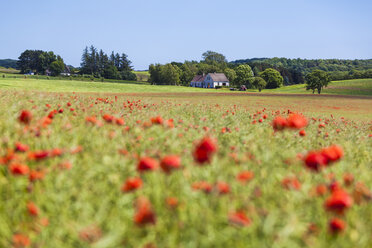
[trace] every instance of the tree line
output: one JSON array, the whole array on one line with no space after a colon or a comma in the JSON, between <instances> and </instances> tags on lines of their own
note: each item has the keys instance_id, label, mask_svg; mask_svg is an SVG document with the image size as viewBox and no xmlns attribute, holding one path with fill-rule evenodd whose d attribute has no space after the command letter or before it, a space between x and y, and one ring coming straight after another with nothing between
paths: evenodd
<instances>
[{"instance_id":1,"label":"tree line","mask_svg":"<svg viewBox=\"0 0 372 248\"><path fill-rule=\"evenodd\" d=\"M133 72L131 62L126 54L121 54L113 52L108 56L103 50L99 50L92 45L92 46L85 48L82 55L81 63L81 67L76 69L65 65L61 56L55 54L51 51L33 50L26 50L20 55L16 64L16 68L20 70L22 74L32 72L36 74L57 76L61 74L66 68L70 69L74 69L74 72L83 75L88 75L92 77L101 78L121 80L136 80L136 76Z\"/></svg>"},{"instance_id":2,"label":"tree line","mask_svg":"<svg viewBox=\"0 0 372 248\"><path fill-rule=\"evenodd\" d=\"M189 85L195 75L200 75L210 73L224 73L229 80L231 85L237 87L244 85L248 88L256 88L260 90L267 88L276 88L283 85L283 78L277 70L270 68L261 71L257 68L252 69L248 64L237 65L230 63L228 63L224 55L212 51L208 51L202 54L202 59L200 62L194 61L185 61L184 63L172 62L164 65L158 64L151 64L149 67L150 78L149 79L150 83L159 85L161 84L182 85L186 86Z\"/></svg>"},{"instance_id":3,"label":"tree line","mask_svg":"<svg viewBox=\"0 0 372 248\"><path fill-rule=\"evenodd\" d=\"M136 75L132 71L131 61L130 61L125 53L120 54L113 51L109 57L103 50L99 50L92 45L92 46L84 48L83 55L82 54L80 73L85 74L91 75L98 78L102 77L108 79L131 80L136 80Z\"/></svg>"},{"instance_id":4,"label":"tree line","mask_svg":"<svg viewBox=\"0 0 372 248\"><path fill-rule=\"evenodd\" d=\"M0 67L9 68L17 69L18 65L17 67L17 60L9 59L0 59Z\"/></svg>"},{"instance_id":5,"label":"tree line","mask_svg":"<svg viewBox=\"0 0 372 248\"><path fill-rule=\"evenodd\" d=\"M63 60L60 55L56 55L51 51L48 52L40 50L25 50L19 57L17 62L17 66L21 71L23 73L33 72L37 74L46 74L48 70L54 76L59 75L65 69L65 65Z\"/></svg>"},{"instance_id":6,"label":"tree line","mask_svg":"<svg viewBox=\"0 0 372 248\"><path fill-rule=\"evenodd\" d=\"M232 61L230 63L238 65L243 64L249 64L252 68L256 68L261 71L262 71L268 68L273 68L279 71L283 77L285 85L305 83L305 76L315 70L319 70L327 72L331 80L344 80L351 79L372 78L372 59L364 60L321 59L296 59L280 58L274 57L276 58L256 58Z\"/></svg>"}]
</instances>

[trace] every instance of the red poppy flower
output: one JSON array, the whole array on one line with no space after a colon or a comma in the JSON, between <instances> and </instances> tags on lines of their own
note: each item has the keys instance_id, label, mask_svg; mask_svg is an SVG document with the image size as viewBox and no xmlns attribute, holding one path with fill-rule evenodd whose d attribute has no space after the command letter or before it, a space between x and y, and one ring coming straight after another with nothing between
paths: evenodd
<instances>
[{"instance_id":1,"label":"red poppy flower","mask_svg":"<svg viewBox=\"0 0 372 248\"><path fill-rule=\"evenodd\" d=\"M327 162L327 158L318 152L316 151L311 151L305 156L304 161L306 166L311 170L316 171L320 171L322 167L326 165L328 161Z\"/></svg>"},{"instance_id":2,"label":"red poppy flower","mask_svg":"<svg viewBox=\"0 0 372 248\"><path fill-rule=\"evenodd\" d=\"M217 146L215 142L215 141L208 137L205 137L197 144L194 151L193 156L196 162L200 164L209 163L210 163L211 160L213 155L217 150Z\"/></svg>"},{"instance_id":3,"label":"red poppy flower","mask_svg":"<svg viewBox=\"0 0 372 248\"><path fill-rule=\"evenodd\" d=\"M30 111L26 110L23 110L19 116L18 118L19 122L23 123L24 124L28 124L30 123L32 119L32 115Z\"/></svg>"},{"instance_id":4,"label":"red poppy flower","mask_svg":"<svg viewBox=\"0 0 372 248\"><path fill-rule=\"evenodd\" d=\"M167 173L175 169L179 169L181 165L181 160L179 156L175 155L168 155L164 157L163 158L160 164L161 168Z\"/></svg>"},{"instance_id":5,"label":"red poppy flower","mask_svg":"<svg viewBox=\"0 0 372 248\"><path fill-rule=\"evenodd\" d=\"M20 152L25 152L29 150L29 146L25 144L23 144L19 142L18 141L15 145L15 151Z\"/></svg>"},{"instance_id":6,"label":"red poppy flower","mask_svg":"<svg viewBox=\"0 0 372 248\"><path fill-rule=\"evenodd\" d=\"M300 132L299 130L299 135L302 137L306 136L306 134L305 130L301 130Z\"/></svg>"},{"instance_id":7,"label":"red poppy flower","mask_svg":"<svg viewBox=\"0 0 372 248\"><path fill-rule=\"evenodd\" d=\"M211 184L205 181L198 181L200 182L195 182L192 184L192 188L195 190L200 190L204 192L205 193L209 194L212 190L212 188L213 188Z\"/></svg>"},{"instance_id":8,"label":"red poppy flower","mask_svg":"<svg viewBox=\"0 0 372 248\"><path fill-rule=\"evenodd\" d=\"M274 130L277 131L282 130L287 127L288 124L286 119L280 116L278 116L274 118L272 125Z\"/></svg>"},{"instance_id":9,"label":"red poppy flower","mask_svg":"<svg viewBox=\"0 0 372 248\"><path fill-rule=\"evenodd\" d=\"M85 119L87 123L89 123L96 124L97 122L97 120L95 116L87 116Z\"/></svg>"},{"instance_id":10,"label":"red poppy flower","mask_svg":"<svg viewBox=\"0 0 372 248\"><path fill-rule=\"evenodd\" d=\"M32 159L36 160L40 160L48 158L49 154L50 155L49 151L45 150L41 150L43 151L37 151L29 153L29 158Z\"/></svg>"},{"instance_id":11,"label":"red poppy flower","mask_svg":"<svg viewBox=\"0 0 372 248\"><path fill-rule=\"evenodd\" d=\"M107 114L106 114L101 117L108 123L112 123L114 121L115 117L111 115Z\"/></svg>"},{"instance_id":12,"label":"red poppy flower","mask_svg":"<svg viewBox=\"0 0 372 248\"><path fill-rule=\"evenodd\" d=\"M339 183L338 182L338 181L332 181L329 186L329 189L332 193L338 190L342 189ZM333 178L331 179L333 180Z\"/></svg>"},{"instance_id":13,"label":"red poppy flower","mask_svg":"<svg viewBox=\"0 0 372 248\"><path fill-rule=\"evenodd\" d=\"M229 214L228 218L230 223L235 224L241 226L249 226L251 224L251 220L250 219L244 212L238 211L239 212L234 212Z\"/></svg>"},{"instance_id":14,"label":"red poppy flower","mask_svg":"<svg viewBox=\"0 0 372 248\"><path fill-rule=\"evenodd\" d=\"M236 178L238 178L236 179L243 183L250 181L252 178L253 180L254 174L254 173L250 171L242 171L244 172L240 172L237 176Z\"/></svg>"},{"instance_id":15,"label":"red poppy flower","mask_svg":"<svg viewBox=\"0 0 372 248\"><path fill-rule=\"evenodd\" d=\"M124 125L125 123L124 119L120 118L119 118L115 120L116 124L120 126Z\"/></svg>"},{"instance_id":16,"label":"red poppy flower","mask_svg":"<svg viewBox=\"0 0 372 248\"><path fill-rule=\"evenodd\" d=\"M346 186L350 186L353 182L354 181L354 177L353 174L349 173L345 173L343 177L344 181L344 183Z\"/></svg>"},{"instance_id":17,"label":"red poppy flower","mask_svg":"<svg viewBox=\"0 0 372 248\"><path fill-rule=\"evenodd\" d=\"M49 126L52 122L52 119L48 117L43 117L39 122L39 123L41 126L41 127L45 128Z\"/></svg>"},{"instance_id":18,"label":"red poppy flower","mask_svg":"<svg viewBox=\"0 0 372 248\"><path fill-rule=\"evenodd\" d=\"M167 207L168 206L172 208L176 208L178 205L178 199L175 197L167 197L166 200Z\"/></svg>"},{"instance_id":19,"label":"red poppy flower","mask_svg":"<svg viewBox=\"0 0 372 248\"><path fill-rule=\"evenodd\" d=\"M29 167L27 165L15 163L10 165L10 170L13 175L27 175L29 172Z\"/></svg>"},{"instance_id":20,"label":"red poppy flower","mask_svg":"<svg viewBox=\"0 0 372 248\"><path fill-rule=\"evenodd\" d=\"M338 145L334 145L327 148L325 148L321 150L321 154L330 162L334 162L337 161L343 157L344 155L343 149L339 146Z\"/></svg>"},{"instance_id":21,"label":"red poppy flower","mask_svg":"<svg viewBox=\"0 0 372 248\"><path fill-rule=\"evenodd\" d=\"M307 120L303 115L297 114L290 114L288 118L287 119L287 126L291 128L298 129L300 129L306 127L308 125L308 121Z\"/></svg>"},{"instance_id":22,"label":"red poppy flower","mask_svg":"<svg viewBox=\"0 0 372 248\"><path fill-rule=\"evenodd\" d=\"M316 193L318 196L322 196L326 194L327 190L327 189L326 185L322 184L318 185L316 187Z\"/></svg>"},{"instance_id":23,"label":"red poppy flower","mask_svg":"<svg viewBox=\"0 0 372 248\"><path fill-rule=\"evenodd\" d=\"M157 116L152 118L151 117L151 122L154 124L161 124L159 125L163 124L163 118L161 116Z\"/></svg>"},{"instance_id":24,"label":"red poppy flower","mask_svg":"<svg viewBox=\"0 0 372 248\"><path fill-rule=\"evenodd\" d=\"M141 197L136 200L136 210L134 218L134 221L137 225L154 224L156 223L156 219L154 211L153 212L152 207L150 202L147 198L143 197Z\"/></svg>"},{"instance_id":25,"label":"red poppy flower","mask_svg":"<svg viewBox=\"0 0 372 248\"><path fill-rule=\"evenodd\" d=\"M37 206L32 202L29 202L27 205L28 213L32 216L38 216L39 212L39 210Z\"/></svg>"},{"instance_id":26,"label":"red poppy flower","mask_svg":"<svg viewBox=\"0 0 372 248\"><path fill-rule=\"evenodd\" d=\"M351 198L347 192L341 189L337 189L339 190L335 190L331 195L326 201L325 203L325 207L327 210L335 212L339 214L343 214L346 209L351 207L353 202L352 198Z\"/></svg>"},{"instance_id":27,"label":"red poppy flower","mask_svg":"<svg viewBox=\"0 0 372 248\"><path fill-rule=\"evenodd\" d=\"M63 155L63 150L59 148L54 148L50 153L52 157L57 157Z\"/></svg>"},{"instance_id":28,"label":"red poppy flower","mask_svg":"<svg viewBox=\"0 0 372 248\"><path fill-rule=\"evenodd\" d=\"M301 184L296 177L287 177L283 179L281 183L284 188L288 190L292 189L299 190L300 190L301 186Z\"/></svg>"},{"instance_id":29,"label":"red poppy flower","mask_svg":"<svg viewBox=\"0 0 372 248\"><path fill-rule=\"evenodd\" d=\"M346 228L346 223L342 220L338 218L332 218L329 223L329 228L330 232L334 233L338 233L342 231Z\"/></svg>"},{"instance_id":30,"label":"red poppy flower","mask_svg":"<svg viewBox=\"0 0 372 248\"><path fill-rule=\"evenodd\" d=\"M13 245L14 247L18 248L25 247L29 247L31 244L31 242L27 235L20 234L14 234L12 239Z\"/></svg>"},{"instance_id":31,"label":"red poppy flower","mask_svg":"<svg viewBox=\"0 0 372 248\"><path fill-rule=\"evenodd\" d=\"M44 173L40 171L32 170L29 175L29 180L32 182L43 179L44 177Z\"/></svg>"},{"instance_id":32,"label":"red poppy flower","mask_svg":"<svg viewBox=\"0 0 372 248\"><path fill-rule=\"evenodd\" d=\"M49 219L47 218L41 218L39 222L41 226L44 226L45 227L49 225Z\"/></svg>"},{"instance_id":33,"label":"red poppy flower","mask_svg":"<svg viewBox=\"0 0 372 248\"><path fill-rule=\"evenodd\" d=\"M225 182L218 182L217 185L217 189L220 195L221 194L228 194L230 192L230 188L229 184L228 184Z\"/></svg>"},{"instance_id":34,"label":"red poppy flower","mask_svg":"<svg viewBox=\"0 0 372 248\"><path fill-rule=\"evenodd\" d=\"M154 159L150 157L144 157L140 159L137 166L137 170L140 172L149 171L154 170L158 168L158 162Z\"/></svg>"},{"instance_id":35,"label":"red poppy flower","mask_svg":"<svg viewBox=\"0 0 372 248\"><path fill-rule=\"evenodd\" d=\"M47 117L51 119L53 119L55 114L57 114L57 110L54 110L50 112Z\"/></svg>"},{"instance_id":36,"label":"red poppy flower","mask_svg":"<svg viewBox=\"0 0 372 248\"><path fill-rule=\"evenodd\" d=\"M72 168L72 163L68 161L64 161L66 162L61 162L59 165L59 166L61 169L65 169L68 170Z\"/></svg>"},{"instance_id":37,"label":"red poppy flower","mask_svg":"<svg viewBox=\"0 0 372 248\"><path fill-rule=\"evenodd\" d=\"M123 193L124 192L128 192L133 191L142 187L143 183L141 179L142 178L136 177L132 178L128 178L124 184L123 184L121 189Z\"/></svg>"}]
</instances>

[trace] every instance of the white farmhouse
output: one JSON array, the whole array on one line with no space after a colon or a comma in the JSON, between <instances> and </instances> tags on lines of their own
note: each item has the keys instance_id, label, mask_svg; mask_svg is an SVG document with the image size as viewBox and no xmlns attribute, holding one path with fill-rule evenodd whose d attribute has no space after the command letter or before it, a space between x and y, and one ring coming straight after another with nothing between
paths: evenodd
<instances>
[{"instance_id":1,"label":"white farmhouse","mask_svg":"<svg viewBox=\"0 0 372 248\"><path fill-rule=\"evenodd\" d=\"M229 86L229 81L225 75L224 73L209 73L206 75L198 75L194 77L190 84L190 87L212 88L216 88L218 86L222 87L223 86Z\"/></svg>"}]
</instances>

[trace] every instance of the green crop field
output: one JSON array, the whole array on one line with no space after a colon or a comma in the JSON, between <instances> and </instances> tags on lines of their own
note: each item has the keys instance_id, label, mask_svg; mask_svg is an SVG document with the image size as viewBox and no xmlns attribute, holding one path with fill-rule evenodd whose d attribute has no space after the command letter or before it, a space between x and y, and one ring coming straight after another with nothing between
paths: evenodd
<instances>
[{"instance_id":1,"label":"green crop field","mask_svg":"<svg viewBox=\"0 0 372 248\"><path fill-rule=\"evenodd\" d=\"M372 79L353 79L355 80L334 81L330 83L327 87L323 89L322 94L327 94L350 95L372 95ZM269 90L265 90L265 92L280 93L293 93L308 94L312 91L306 91L305 83L304 84L296 85L281 87L283 88Z\"/></svg>"},{"instance_id":2,"label":"green crop field","mask_svg":"<svg viewBox=\"0 0 372 248\"><path fill-rule=\"evenodd\" d=\"M325 247L372 247L372 181L370 175L372 164L372 98L367 96L289 94L295 86L259 93L247 93L185 87L55 80L0 78L0 243L0 247L89 247L98 248L131 247ZM355 80L330 84L342 85L338 92L352 85L369 90L370 81ZM300 87L292 93L300 93Z\"/></svg>"}]
</instances>

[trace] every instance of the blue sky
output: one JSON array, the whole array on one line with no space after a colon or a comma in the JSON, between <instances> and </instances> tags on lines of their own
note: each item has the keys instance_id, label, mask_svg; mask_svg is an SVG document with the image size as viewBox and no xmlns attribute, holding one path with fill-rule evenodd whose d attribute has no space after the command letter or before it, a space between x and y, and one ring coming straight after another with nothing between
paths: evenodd
<instances>
[{"instance_id":1,"label":"blue sky","mask_svg":"<svg viewBox=\"0 0 372 248\"><path fill-rule=\"evenodd\" d=\"M91 44L109 53L113 50L126 53L136 69L147 69L150 63L165 63L173 61L200 60L204 51L211 50L223 53L230 60L258 57L323 58L367 59L372 57L372 1L368 0L257 0L253 1L249 0L156 0L66 0L62 1L44 0L2 0L0 19L1 24L0 37L0 58L17 58L24 49L38 49L52 51L62 56L67 64L79 66L82 52L85 46Z\"/></svg>"}]
</instances>

